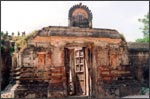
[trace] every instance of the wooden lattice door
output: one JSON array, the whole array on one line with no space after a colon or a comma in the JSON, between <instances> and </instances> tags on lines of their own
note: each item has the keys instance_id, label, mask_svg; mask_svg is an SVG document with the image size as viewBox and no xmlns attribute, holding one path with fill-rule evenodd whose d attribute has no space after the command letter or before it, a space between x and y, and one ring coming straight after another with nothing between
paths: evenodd
<instances>
[{"instance_id":1,"label":"wooden lattice door","mask_svg":"<svg viewBox=\"0 0 150 99\"><path fill-rule=\"evenodd\" d=\"M85 57L85 48L81 47L76 47L78 48L66 48L65 51L65 56L66 72L67 80L68 90L68 94L71 95L86 95L86 72Z\"/></svg>"},{"instance_id":2,"label":"wooden lattice door","mask_svg":"<svg viewBox=\"0 0 150 99\"><path fill-rule=\"evenodd\" d=\"M76 80L75 84L76 94L79 95L85 95L85 90L86 92L85 88L86 90L85 85L86 87L86 83L85 76L86 78L85 73L85 57L84 53L85 55L84 50L83 48L77 48L73 51L75 51L74 54L75 52L74 56L75 64L75 72Z\"/></svg>"}]
</instances>

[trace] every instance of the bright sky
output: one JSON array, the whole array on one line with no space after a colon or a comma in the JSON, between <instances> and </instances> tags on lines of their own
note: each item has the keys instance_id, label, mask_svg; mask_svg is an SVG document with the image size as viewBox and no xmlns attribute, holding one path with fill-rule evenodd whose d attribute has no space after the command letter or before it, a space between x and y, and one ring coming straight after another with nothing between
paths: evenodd
<instances>
[{"instance_id":1,"label":"bright sky","mask_svg":"<svg viewBox=\"0 0 150 99\"><path fill-rule=\"evenodd\" d=\"M135 41L135 39L140 38L144 35L142 33L139 28L143 26L143 24L139 22L138 23L138 18L143 18L145 14L149 11L149 3L148 1L1 1L1 31L7 32L5 31L8 31L10 35L13 31L16 35L18 31L23 32L24 30L27 34L35 30L37 30L47 26L68 26L68 14L69 10L73 5L78 4L82 2L83 5L87 5L92 12L93 14L93 28L99 28L116 29L116 30L124 35L127 41Z\"/></svg>"}]
</instances>

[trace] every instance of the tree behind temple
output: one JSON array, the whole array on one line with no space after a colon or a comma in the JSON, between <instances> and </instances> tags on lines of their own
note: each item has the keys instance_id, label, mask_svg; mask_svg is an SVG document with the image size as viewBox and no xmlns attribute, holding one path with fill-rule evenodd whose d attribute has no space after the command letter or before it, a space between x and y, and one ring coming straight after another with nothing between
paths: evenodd
<instances>
[{"instance_id":1,"label":"tree behind temple","mask_svg":"<svg viewBox=\"0 0 150 99\"><path fill-rule=\"evenodd\" d=\"M135 41L138 42L150 42L149 37L149 13L148 11L147 15L145 15L143 19L139 19L139 22L143 23L145 25L141 28L139 29L141 29L144 36L143 38L140 38Z\"/></svg>"}]
</instances>

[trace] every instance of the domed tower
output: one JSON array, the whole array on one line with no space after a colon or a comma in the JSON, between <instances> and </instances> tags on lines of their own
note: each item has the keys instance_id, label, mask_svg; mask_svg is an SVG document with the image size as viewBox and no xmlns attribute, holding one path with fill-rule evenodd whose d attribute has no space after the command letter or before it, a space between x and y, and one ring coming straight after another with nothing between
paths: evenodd
<instances>
[{"instance_id":1,"label":"domed tower","mask_svg":"<svg viewBox=\"0 0 150 99\"><path fill-rule=\"evenodd\" d=\"M74 5L74 6L70 8L69 13L69 18L68 16L69 20L69 26L75 27L86 28L92 28L92 14L88 7L84 5L83 6L81 2L80 4Z\"/></svg>"}]
</instances>

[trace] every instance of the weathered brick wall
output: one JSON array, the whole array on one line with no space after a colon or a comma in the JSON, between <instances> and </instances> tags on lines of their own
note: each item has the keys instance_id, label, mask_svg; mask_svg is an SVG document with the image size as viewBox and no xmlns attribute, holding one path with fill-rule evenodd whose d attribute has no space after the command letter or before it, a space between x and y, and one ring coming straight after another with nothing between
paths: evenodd
<instances>
[{"instance_id":1,"label":"weathered brick wall","mask_svg":"<svg viewBox=\"0 0 150 99\"><path fill-rule=\"evenodd\" d=\"M129 53L130 64L132 67L132 75L139 81L143 84L148 87L149 83L149 61L150 63L149 54L149 43L128 43Z\"/></svg>"},{"instance_id":2,"label":"weathered brick wall","mask_svg":"<svg viewBox=\"0 0 150 99\"><path fill-rule=\"evenodd\" d=\"M131 82L129 83L127 82L132 81L133 81L131 74L128 55L127 45L125 43L115 44L109 44L109 43L107 44L105 46L105 44L97 46L95 46L95 50L94 50L96 57L96 69L97 71L95 72L96 78L96 95L94 96L101 98L107 97L108 98L117 97L133 94L137 94L139 90L138 87L138 83L135 83L135 90L137 87L137 91L131 90L131 85L132 86ZM130 89L131 91L132 92L127 92L123 91L123 87L127 89Z\"/></svg>"},{"instance_id":3,"label":"weathered brick wall","mask_svg":"<svg viewBox=\"0 0 150 99\"><path fill-rule=\"evenodd\" d=\"M91 54L85 53L88 54L86 59L90 61L91 60L88 65L89 73L90 77L92 78L91 82L92 88L90 89L91 91L91 97L106 97L104 96L110 97L123 96L130 93L127 93L123 92L123 86L128 86L129 88L133 85L130 83L126 83L130 80L131 82L133 79L131 75L130 66L131 66L129 63L127 43L121 38L116 37L114 38L110 38L105 35L105 36L98 35L98 37L94 36L96 34L91 34L89 35L93 35L91 38L88 34L86 38L85 36L84 38L85 34L79 34L75 35L73 31L73 30L69 30L68 28L63 28L57 29L59 28L53 28L53 35L49 35L52 30L46 29L41 30L43 31L38 32L36 36L28 40L28 47L18 53L19 59L17 56L17 63L19 62L18 67L19 65L22 69L21 73L18 75L22 78L16 80L19 80L27 83L30 82L37 82L39 83L44 81L45 82L49 83L47 91L47 97L64 97L67 95L66 72L65 60L67 60L65 56L65 48L68 47L80 47L82 46L87 47ZM82 31L80 30L74 30L74 31L84 33L85 31L98 32L98 31L102 33L105 32L118 35L117 32L113 31L98 30L82 29ZM72 36L68 34L62 34L60 33L64 31L67 31L67 33L72 32L75 36ZM132 93L136 94L138 92L132 90ZM31 85L29 89L25 89L30 91ZM111 87L106 87L106 84ZM134 84L138 86L137 82ZM35 94L38 93L35 90ZM32 95L30 96L35 96L36 98L36 95ZM114 95L110 94L114 93ZM32 67L32 72L31 70ZM113 85L111 84L114 83Z\"/></svg>"},{"instance_id":4,"label":"weathered brick wall","mask_svg":"<svg viewBox=\"0 0 150 99\"><path fill-rule=\"evenodd\" d=\"M35 97L39 98L45 97L60 97L57 93L64 97L66 94L65 89L66 91L65 77L64 59L63 51L60 47L60 50L59 47L52 47L48 45L45 43L42 44L46 46L41 46L40 44L36 46L30 46L30 45L26 48L18 53L18 55L19 57L21 53L21 57L17 58L17 62L18 64L18 60L20 64L18 66L14 66L14 79L15 79L20 82L23 86L28 87L23 90L22 87L17 90L15 94L17 95L15 97L21 98L24 97L31 97L31 98ZM42 83L43 82L48 83L48 85L47 89L44 90L47 92L41 93L42 86L40 90L40 88L38 88L38 85ZM33 84L29 84L32 82L36 84L37 83L37 88L32 88ZM40 96L38 95L40 92ZM60 69L63 68L64 68L64 69ZM25 93L26 91L26 95ZM46 93L46 96L45 95Z\"/></svg>"}]
</instances>

